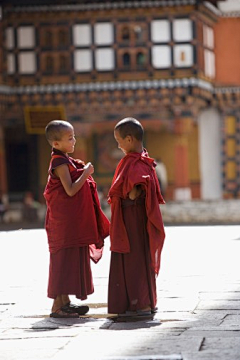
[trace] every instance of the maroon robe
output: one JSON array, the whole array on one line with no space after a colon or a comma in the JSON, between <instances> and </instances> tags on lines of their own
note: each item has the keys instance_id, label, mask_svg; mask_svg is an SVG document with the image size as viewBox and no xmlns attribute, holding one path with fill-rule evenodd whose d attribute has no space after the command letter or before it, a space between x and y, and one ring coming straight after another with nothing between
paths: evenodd
<instances>
[{"instance_id":1,"label":"maroon robe","mask_svg":"<svg viewBox=\"0 0 240 360\"><path fill-rule=\"evenodd\" d=\"M128 310L133 311L141 309L150 305L153 310L155 308L157 299L156 292L156 275L159 273L161 253L164 241L165 235L159 204L164 202L160 192L159 184L156 177L154 160L150 158L145 149L143 153L130 153L121 160L116 170L109 193L109 201L112 213L110 229L111 255L108 295L108 309L109 313L123 313ZM129 199L129 193L135 185L141 185L142 190L142 194L134 200Z\"/></svg>"},{"instance_id":2,"label":"maroon robe","mask_svg":"<svg viewBox=\"0 0 240 360\"><path fill-rule=\"evenodd\" d=\"M63 164L67 164L73 182L82 175L84 163L76 160L53 148L51 163L49 167L49 175L47 184L44 193L47 205L47 210L45 226L47 232L50 254L50 262L48 292L49 297L54 298L58 295L75 295L82 300L87 298L87 294L93 293L93 287L90 263L90 257L94 262L98 262L102 255L104 240L109 234L109 221L101 210L96 188L96 184L91 176L85 181L82 187L75 195L71 197L67 195L63 187L59 178L54 175L54 169Z\"/></svg>"}]
</instances>

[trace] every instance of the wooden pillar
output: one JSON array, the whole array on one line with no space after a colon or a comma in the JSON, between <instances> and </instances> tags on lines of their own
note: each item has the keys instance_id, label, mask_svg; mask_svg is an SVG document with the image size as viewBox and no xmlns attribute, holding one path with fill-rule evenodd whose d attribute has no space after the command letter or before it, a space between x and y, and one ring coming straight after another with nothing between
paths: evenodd
<instances>
[{"instance_id":1,"label":"wooden pillar","mask_svg":"<svg viewBox=\"0 0 240 360\"><path fill-rule=\"evenodd\" d=\"M175 145L175 152L174 150L175 156L175 179L176 179L175 183L177 188L181 188L188 187L189 185L189 181L188 160L188 148L187 139L183 137L183 138L178 139Z\"/></svg>"},{"instance_id":2,"label":"wooden pillar","mask_svg":"<svg viewBox=\"0 0 240 360\"><path fill-rule=\"evenodd\" d=\"M175 181L174 200L191 200L191 192L189 174L189 155L188 136L191 124L191 119L175 119L175 128L176 138L174 152L175 176Z\"/></svg>"}]
</instances>

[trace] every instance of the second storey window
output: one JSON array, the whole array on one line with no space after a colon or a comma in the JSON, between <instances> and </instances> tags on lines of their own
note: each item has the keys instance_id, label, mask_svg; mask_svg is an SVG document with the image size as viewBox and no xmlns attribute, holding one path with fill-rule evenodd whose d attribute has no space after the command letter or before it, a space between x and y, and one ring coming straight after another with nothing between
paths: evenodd
<instances>
[{"instance_id":1,"label":"second storey window","mask_svg":"<svg viewBox=\"0 0 240 360\"><path fill-rule=\"evenodd\" d=\"M214 43L214 33L213 29L209 26L204 24L203 27L203 36L204 56L204 72L206 76L212 79L215 78L215 62Z\"/></svg>"},{"instance_id":2,"label":"second storey window","mask_svg":"<svg viewBox=\"0 0 240 360\"><path fill-rule=\"evenodd\" d=\"M19 49L25 49L34 48L35 46L35 30L33 26L22 26L17 29L17 45Z\"/></svg>"},{"instance_id":3,"label":"second storey window","mask_svg":"<svg viewBox=\"0 0 240 360\"><path fill-rule=\"evenodd\" d=\"M60 55L59 64L59 71L62 73L66 72L68 69L68 60L67 56L62 55L61 57Z\"/></svg>"},{"instance_id":4,"label":"second storey window","mask_svg":"<svg viewBox=\"0 0 240 360\"><path fill-rule=\"evenodd\" d=\"M53 35L51 31L49 30L48 29L45 33L44 40L44 47L48 48L52 48L53 46Z\"/></svg>"},{"instance_id":5,"label":"second storey window","mask_svg":"<svg viewBox=\"0 0 240 360\"><path fill-rule=\"evenodd\" d=\"M58 35L58 45L61 47L66 47L68 44L69 46L68 35L67 31L63 30L59 30Z\"/></svg>"},{"instance_id":6,"label":"second storey window","mask_svg":"<svg viewBox=\"0 0 240 360\"><path fill-rule=\"evenodd\" d=\"M123 57L122 62L124 67L129 67L130 65L130 54L127 52L123 54Z\"/></svg>"},{"instance_id":7,"label":"second storey window","mask_svg":"<svg viewBox=\"0 0 240 360\"><path fill-rule=\"evenodd\" d=\"M91 50L85 49L87 50L75 50L74 55L74 67L77 72L88 72L92 70L93 69L92 54Z\"/></svg>"},{"instance_id":8,"label":"second storey window","mask_svg":"<svg viewBox=\"0 0 240 360\"><path fill-rule=\"evenodd\" d=\"M124 26L122 29L121 34L121 38L123 41L127 41L130 40L130 30L128 26Z\"/></svg>"},{"instance_id":9,"label":"second storey window","mask_svg":"<svg viewBox=\"0 0 240 360\"><path fill-rule=\"evenodd\" d=\"M54 62L52 56L47 56L46 59L45 69L46 73L52 73L54 69Z\"/></svg>"},{"instance_id":10,"label":"second storey window","mask_svg":"<svg viewBox=\"0 0 240 360\"><path fill-rule=\"evenodd\" d=\"M115 55L113 47L114 41L114 31L113 24L109 22L98 22L93 25L87 24L75 24L73 27L73 40L75 48L74 53L74 67L75 71L80 72L88 72L94 69L94 68L98 71L112 71L115 67Z\"/></svg>"},{"instance_id":11,"label":"second storey window","mask_svg":"<svg viewBox=\"0 0 240 360\"><path fill-rule=\"evenodd\" d=\"M159 69L169 68L173 66L179 68L190 67L194 65L193 38L193 24L192 20L184 18L176 18L172 20L168 19L156 19L151 22L151 39L153 43L152 50L152 64L154 68Z\"/></svg>"},{"instance_id":12,"label":"second storey window","mask_svg":"<svg viewBox=\"0 0 240 360\"><path fill-rule=\"evenodd\" d=\"M36 44L35 37L35 28L32 26L19 26L17 29L17 37L18 59L18 69L19 73L23 75L27 75L34 74L37 70L36 58L35 49Z\"/></svg>"},{"instance_id":13,"label":"second storey window","mask_svg":"<svg viewBox=\"0 0 240 360\"><path fill-rule=\"evenodd\" d=\"M19 73L27 75L28 74L32 74L36 72L36 62L35 53L33 52L29 52L20 52L18 56Z\"/></svg>"}]
</instances>

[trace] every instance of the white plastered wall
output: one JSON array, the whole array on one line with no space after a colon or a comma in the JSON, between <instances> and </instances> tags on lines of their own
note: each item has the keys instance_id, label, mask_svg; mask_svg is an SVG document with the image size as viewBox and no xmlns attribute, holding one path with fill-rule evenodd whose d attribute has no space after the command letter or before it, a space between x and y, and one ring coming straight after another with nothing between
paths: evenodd
<instances>
[{"instance_id":1,"label":"white plastered wall","mask_svg":"<svg viewBox=\"0 0 240 360\"><path fill-rule=\"evenodd\" d=\"M213 108L210 108L205 110L200 114L198 119L199 133L199 149L200 163L201 185L201 198L204 200L216 200L222 198L222 187L221 164L221 122L220 115L217 110Z\"/></svg>"},{"instance_id":2,"label":"white plastered wall","mask_svg":"<svg viewBox=\"0 0 240 360\"><path fill-rule=\"evenodd\" d=\"M221 11L225 12L240 11L240 0L229 0L222 2L223 1L218 1L218 6Z\"/></svg>"}]
</instances>

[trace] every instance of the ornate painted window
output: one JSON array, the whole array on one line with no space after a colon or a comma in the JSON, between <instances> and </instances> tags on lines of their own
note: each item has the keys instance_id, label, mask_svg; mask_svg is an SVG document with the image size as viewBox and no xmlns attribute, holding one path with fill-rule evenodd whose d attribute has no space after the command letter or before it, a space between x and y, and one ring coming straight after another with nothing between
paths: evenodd
<instances>
[{"instance_id":1,"label":"ornate painted window","mask_svg":"<svg viewBox=\"0 0 240 360\"><path fill-rule=\"evenodd\" d=\"M52 56L47 56L45 60L45 72L48 73L52 73L54 70L54 61Z\"/></svg>"},{"instance_id":2,"label":"ornate painted window","mask_svg":"<svg viewBox=\"0 0 240 360\"><path fill-rule=\"evenodd\" d=\"M52 31L48 30L46 30L44 36L44 47L49 48L53 48L53 36Z\"/></svg>"},{"instance_id":3,"label":"ornate painted window","mask_svg":"<svg viewBox=\"0 0 240 360\"><path fill-rule=\"evenodd\" d=\"M147 60L146 54L141 51L139 51L138 53L137 51L136 58L136 63L138 68L144 68L146 64Z\"/></svg>"},{"instance_id":4,"label":"ornate painted window","mask_svg":"<svg viewBox=\"0 0 240 360\"><path fill-rule=\"evenodd\" d=\"M125 52L122 57L122 61L123 67L127 68L130 67L131 61L130 63L131 58L130 60L130 54L127 52Z\"/></svg>"},{"instance_id":5,"label":"ornate painted window","mask_svg":"<svg viewBox=\"0 0 240 360\"><path fill-rule=\"evenodd\" d=\"M61 55L59 59L59 72L64 73L69 70L68 67L69 67L68 58L66 55Z\"/></svg>"},{"instance_id":6,"label":"ornate painted window","mask_svg":"<svg viewBox=\"0 0 240 360\"><path fill-rule=\"evenodd\" d=\"M60 47L67 47L65 46L69 45L69 43L68 34L66 30L61 29L60 31L59 29L58 36L58 43Z\"/></svg>"},{"instance_id":7,"label":"ornate painted window","mask_svg":"<svg viewBox=\"0 0 240 360\"><path fill-rule=\"evenodd\" d=\"M130 39L130 30L129 26L124 26L121 31L121 39L124 41L129 41Z\"/></svg>"}]
</instances>

